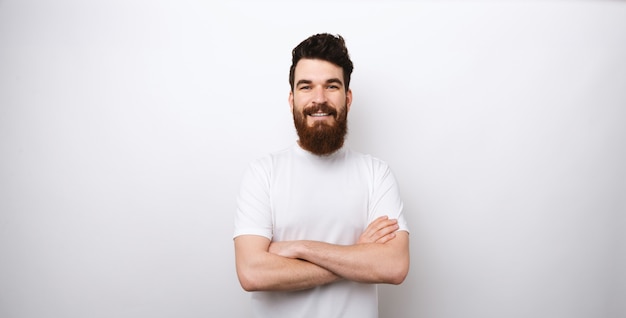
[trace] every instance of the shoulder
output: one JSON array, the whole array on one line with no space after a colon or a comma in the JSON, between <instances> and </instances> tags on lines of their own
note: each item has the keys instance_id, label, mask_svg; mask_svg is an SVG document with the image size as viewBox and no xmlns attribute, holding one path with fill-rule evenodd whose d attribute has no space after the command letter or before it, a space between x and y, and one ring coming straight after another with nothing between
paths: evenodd
<instances>
[{"instance_id":1,"label":"shoulder","mask_svg":"<svg viewBox=\"0 0 626 318\"><path fill-rule=\"evenodd\" d=\"M269 171L273 169L273 167L282 162L289 160L293 157L294 153L294 147L292 146L276 151L267 153L263 155L252 160L249 164L249 169L254 170L260 170Z\"/></svg>"},{"instance_id":2,"label":"shoulder","mask_svg":"<svg viewBox=\"0 0 626 318\"><path fill-rule=\"evenodd\" d=\"M389 166L386 161L378 157L374 156L370 154L364 153L350 149L346 149L346 158L351 161L355 163L360 163L365 165L373 170L388 170Z\"/></svg>"}]
</instances>

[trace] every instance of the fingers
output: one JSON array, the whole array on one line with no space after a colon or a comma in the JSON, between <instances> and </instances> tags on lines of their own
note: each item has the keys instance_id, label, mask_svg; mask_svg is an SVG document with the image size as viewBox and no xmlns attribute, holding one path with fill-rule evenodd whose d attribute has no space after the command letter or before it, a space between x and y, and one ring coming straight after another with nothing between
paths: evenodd
<instances>
[{"instance_id":1,"label":"fingers","mask_svg":"<svg viewBox=\"0 0 626 318\"><path fill-rule=\"evenodd\" d=\"M399 227L397 223L397 220L393 219L394 220L385 220L388 222L385 222L383 226L378 229L374 235L375 241L377 243L384 243L394 238L395 238L395 231L397 231Z\"/></svg>"},{"instance_id":2,"label":"fingers","mask_svg":"<svg viewBox=\"0 0 626 318\"><path fill-rule=\"evenodd\" d=\"M394 233L390 233L386 235L385 235L376 241L376 243L384 244L385 243L391 240L396 237L395 231Z\"/></svg>"},{"instance_id":3,"label":"fingers","mask_svg":"<svg viewBox=\"0 0 626 318\"><path fill-rule=\"evenodd\" d=\"M399 227L396 219L390 219L386 216L381 216L372 221L365 230L359 239L358 243L384 243L396 237L394 233Z\"/></svg>"},{"instance_id":4,"label":"fingers","mask_svg":"<svg viewBox=\"0 0 626 318\"><path fill-rule=\"evenodd\" d=\"M297 258L297 254L296 250L298 241L279 241L277 242L271 242L268 249L269 253L289 258Z\"/></svg>"},{"instance_id":5,"label":"fingers","mask_svg":"<svg viewBox=\"0 0 626 318\"><path fill-rule=\"evenodd\" d=\"M386 216L383 216L376 219L370 224L366 230L370 235L385 235L394 231L397 230L397 219L390 219Z\"/></svg>"}]
</instances>

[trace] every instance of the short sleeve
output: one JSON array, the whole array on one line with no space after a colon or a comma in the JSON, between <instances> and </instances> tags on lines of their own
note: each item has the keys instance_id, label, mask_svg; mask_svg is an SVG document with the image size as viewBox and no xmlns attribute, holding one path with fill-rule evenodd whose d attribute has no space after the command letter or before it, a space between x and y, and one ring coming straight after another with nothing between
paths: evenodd
<instances>
[{"instance_id":1,"label":"short sleeve","mask_svg":"<svg viewBox=\"0 0 626 318\"><path fill-rule=\"evenodd\" d=\"M237 199L237 208L235 216L234 238L241 235L259 235L272 239L273 226L270 199L270 179L271 171L268 158L264 158L256 161L250 164L244 174L240 186L239 193Z\"/></svg>"},{"instance_id":2,"label":"short sleeve","mask_svg":"<svg viewBox=\"0 0 626 318\"><path fill-rule=\"evenodd\" d=\"M383 161L374 158L372 159L373 179L373 186L372 195L370 201L369 222L380 216L386 215L390 218L394 218L398 220L399 230L409 231L408 225L403 212L403 202L401 198L399 187L395 178L389 166Z\"/></svg>"}]
</instances>

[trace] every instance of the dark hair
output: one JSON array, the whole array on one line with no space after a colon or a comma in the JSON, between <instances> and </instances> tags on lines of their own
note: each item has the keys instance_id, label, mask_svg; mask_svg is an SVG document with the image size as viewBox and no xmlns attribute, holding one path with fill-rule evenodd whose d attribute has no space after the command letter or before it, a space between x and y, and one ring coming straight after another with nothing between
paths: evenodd
<instances>
[{"instance_id":1,"label":"dark hair","mask_svg":"<svg viewBox=\"0 0 626 318\"><path fill-rule=\"evenodd\" d=\"M339 35L335 36L327 33L321 33L308 37L292 50L292 63L289 74L289 83L293 92L294 85L295 68L300 59L304 58L309 59L318 59L330 62L342 68L344 77L346 92L349 87L351 74L353 70L353 64L349 56L343 37Z\"/></svg>"}]
</instances>

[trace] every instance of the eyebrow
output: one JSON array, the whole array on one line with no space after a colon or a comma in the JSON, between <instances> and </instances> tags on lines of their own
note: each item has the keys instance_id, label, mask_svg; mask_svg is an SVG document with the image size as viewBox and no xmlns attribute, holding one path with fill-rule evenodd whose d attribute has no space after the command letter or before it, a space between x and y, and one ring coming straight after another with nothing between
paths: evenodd
<instances>
[{"instance_id":1,"label":"eyebrow","mask_svg":"<svg viewBox=\"0 0 626 318\"><path fill-rule=\"evenodd\" d=\"M334 83L339 84L342 86L343 86L343 82L338 78L331 78L325 81L326 84ZM313 82L310 80L302 79L297 82L296 86L298 86L302 84L310 84Z\"/></svg>"}]
</instances>

